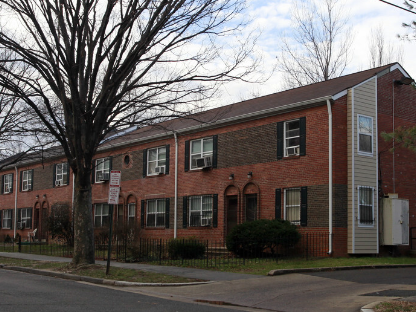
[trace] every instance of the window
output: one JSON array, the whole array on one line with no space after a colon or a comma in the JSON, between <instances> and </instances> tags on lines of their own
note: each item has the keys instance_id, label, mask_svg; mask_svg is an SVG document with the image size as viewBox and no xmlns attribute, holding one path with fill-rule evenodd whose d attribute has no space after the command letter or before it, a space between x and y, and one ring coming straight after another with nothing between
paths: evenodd
<instances>
[{"instance_id":1,"label":"window","mask_svg":"<svg viewBox=\"0 0 416 312\"><path fill-rule=\"evenodd\" d=\"M285 157L291 156L294 155L299 155L300 151L300 123L299 119L297 120L289 121L285 122L284 127L285 127L284 132L284 153Z\"/></svg>"},{"instance_id":2,"label":"window","mask_svg":"<svg viewBox=\"0 0 416 312\"><path fill-rule=\"evenodd\" d=\"M19 214L19 218L18 222L21 223L17 226L21 229L28 229L32 228L32 208L20 208L18 214Z\"/></svg>"},{"instance_id":3,"label":"window","mask_svg":"<svg viewBox=\"0 0 416 312\"><path fill-rule=\"evenodd\" d=\"M13 192L13 174L5 174L7 175L3 175L3 189L2 187L3 194L8 194Z\"/></svg>"},{"instance_id":4,"label":"window","mask_svg":"<svg viewBox=\"0 0 416 312\"><path fill-rule=\"evenodd\" d=\"M301 220L301 190L298 188L295 188L291 189L286 189L285 192L285 219L289 221L293 224L299 225Z\"/></svg>"},{"instance_id":5,"label":"window","mask_svg":"<svg viewBox=\"0 0 416 312\"><path fill-rule=\"evenodd\" d=\"M361 186L363 187L359 187L358 197L359 207L359 224L364 225L374 225L373 204L374 191L372 187L365 187Z\"/></svg>"},{"instance_id":6,"label":"window","mask_svg":"<svg viewBox=\"0 0 416 312\"><path fill-rule=\"evenodd\" d=\"M97 204L95 205L94 218L94 223L95 227L101 227L105 226L109 224L109 205L107 204Z\"/></svg>"},{"instance_id":7,"label":"window","mask_svg":"<svg viewBox=\"0 0 416 312\"><path fill-rule=\"evenodd\" d=\"M201 163L197 163L197 159L200 159L206 156L213 156L214 145L213 138L211 137L209 138L205 138L191 141L190 144L190 159L191 169L195 169L200 168L205 166L203 164L201 167ZM207 167L211 166L210 163Z\"/></svg>"},{"instance_id":8,"label":"window","mask_svg":"<svg viewBox=\"0 0 416 312\"><path fill-rule=\"evenodd\" d=\"M68 163L61 163L55 165L55 186L60 186L67 185L68 183Z\"/></svg>"},{"instance_id":9,"label":"window","mask_svg":"<svg viewBox=\"0 0 416 312\"><path fill-rule=\"evenodd\" d=\"M166 146L162 147L149 149L147 151L147 174L150 175L156 175L160 173L165 173L166 163Z\"/></svg>"},{"instance_id":10,"label":"window","mask_svg":"<svg viewBox=\"0 0 416 312\"><path fill-rule=\"evenodd\" d=\"M165 226L165 211L166 203L165 199L156 199L154 200L148 200L147 203L147 211L146 226L151 227L161 227Z\"/></svg>"},{"instance_id":11,"label":"window","mask_svg":"<svg viewBox=\"0 0 416 312\"><path fill-rule=\"evenodd\" d=\"M282 159L283 157L296 156L306 156L306 117L302 117L294 120L286 121L282 121L277 123L277 159Z\"/></svg>"},{"instance_id":12,"label":"window","mask_svg":"<svg viewBox=\"0 0 416 312\"><path fill-rule=\"evenodd\" d=\"M12 227L12 215L13 211L12 209L2 210L2 228L5 229L11 229Z\"/></svg>"},{"instance_id":13,"label":"window","mask_svg":"<svg viewBox=\"0 0 416 312\"><path fill-rule=\"evenodd\" d=\"M189 209L190 213L189 218L189 223L191 227L202 226L210 226L212 222L213 210L213 201L211 195L207 195L203 196L193 196L189 197Z\"/></svg>"},{"instance_id":14,"label":"window","mask_svg":"<svg viewBox=\"0 0 416 312\"><path fill-rule=\"evenodd\" d=\"M122 204L118 204L120 205L117 205L117 220L118 224L123 225L124 223L124 206Z\"/></svg>"},{"instance_id":15,"label":"window","mask_svg":"<svg viewBox=\"0 0 416 312\"><path fill-rule=\"evenodd\" d=\"M109 180L109 175L111 168L111 162L110 158L99 158L101 159L97 159L95 163L96 164L95 171L95 182L102 182L106 180Z\"/></svg>"},{"instance_id":16,"label":"window","mask_svg":"<svg viewBox=\"0 0 416 312\"><path fill-rule=\"evenodd\" d=\"M359 115L358 116L358 152L369 154L373 154L373 118L365 116Z\"/></svg>"},{"instance_id":17,"label":"window","mask_svg":"<svg viewBox=\"0 0 416 312\"><path fill-rule=\"evenodd\" d=\"M131 225L135 223L136 208L136 204L134 203L129 203L128 206L128 224L132 224Z\"/></svg>"},{"instance_id":18,"label":"window","mask_svg":"<svg viewBox=\"0 0 416 312\"><path fill-rule=\"evenodd\" d=\"M21 190L23 191L27 191L32 190L33 172L33 170L27 170L21 172Z\"/></svg>"}]
</instances>

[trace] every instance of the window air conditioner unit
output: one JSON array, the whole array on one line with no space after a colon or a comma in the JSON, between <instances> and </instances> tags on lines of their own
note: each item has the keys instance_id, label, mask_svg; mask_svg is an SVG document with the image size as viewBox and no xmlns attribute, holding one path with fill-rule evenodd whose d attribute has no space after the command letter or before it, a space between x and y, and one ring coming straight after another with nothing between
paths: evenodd
<instances>
[{"instance_id":1,"label":"window air conditioner unit","mask_svg":"<svg viewBox=\"0 0 416 312\"><path fill-rule=\"evenodd\" d=\"M109 181L110 177L110 174L108 173L98 172L97 175L97 181Z\"/></svg>"},{"instance_id":2,"label":"window air conditioner unit","mask_svg":"<svg viewBox=\"0 0 416 312\"><path fill-rule=\"evenodd\" d=\"M26 225L26 222L24 221L20 221L22 222L18 222L17 225L18 229L21 230L25 229Z\"/></svg>"},{"instance_id":3,"label":"window air conditioner unit","mask_svg":"<svg viewBox=\"0 0 416 312\"><path fill-rule=\"evenodd\" d=\"M196 163L198 168L203 168L212 167L212 156L204 156L204 157L196 159Z\"/></svg>"},{"instance_id":4,"label":"window air conditioner unit","mask_svg":"<svg viewBox=\"0 0 416 312\"><path fill-rule=\"evenodd\" d=\"M55 182L55 186L60 186L61 184L61 180L56 180Z\"/></svg>"},{"instance_id":5,"label":"window air conditioner unit","mask_svg":"<svg viewBox=\"0 0 416 312\"><path fill-rule=\"evenodd\" d=\"M155 169L155 173L158 174L165 174L165 166L156 166Z\"/></svg>"},{"instance_id":6,"label":"window air conditioner unit","mask_svg":"<svg viewBox=\"0 0 416 312\"><path fill-rule=\"evenodd\" d=\"M287 155L290 156L295 155L299 155L300 149L299 147L291 147L293 148L288 148L287 151Z\"/></svg>"}]
</instances>

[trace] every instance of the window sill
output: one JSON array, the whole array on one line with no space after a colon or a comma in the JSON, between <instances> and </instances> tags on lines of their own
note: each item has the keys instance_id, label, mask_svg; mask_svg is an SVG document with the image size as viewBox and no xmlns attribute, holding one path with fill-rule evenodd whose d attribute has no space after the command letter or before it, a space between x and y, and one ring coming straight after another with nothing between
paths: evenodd
<instances>
[{"instance_id":1,"label":"window sill","mask_svg":"<svg viewBox=\"0 0 416 312\"><path fill-rule=\"evenodd\" d=\"M167 228L163 226L157 227L149 227L147 226L143 229L148 230L163 230Z\"/></svg>"},{"instance_id":2,"label":"window sill","mask_svg":"<svg viewBox=\"0 0 416 312\"><path fill-rule=\"evenodd\" d=\"M299 155L292 155L288 156L285 156L281 159L285 160L296 159L298 159L302 157Z\"/></svg>"}]
</instances>

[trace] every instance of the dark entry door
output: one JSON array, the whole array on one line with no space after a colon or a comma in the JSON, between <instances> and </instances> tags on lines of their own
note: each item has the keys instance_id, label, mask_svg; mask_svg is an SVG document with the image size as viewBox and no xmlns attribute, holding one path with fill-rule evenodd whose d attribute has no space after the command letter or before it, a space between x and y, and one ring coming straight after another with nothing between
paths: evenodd
<instances>
[{"instance_id":1,"label":"dark entry door","mask_svg":"<svg viewBox=\"0 0 416 312\"><path fill-rule=\"evenodd\" d=\"M227 235L229 234L232 228L236 225L237 225L238 215L238 197L236 196L228 196L227 199Z\"/></svg>"}]
</instances>

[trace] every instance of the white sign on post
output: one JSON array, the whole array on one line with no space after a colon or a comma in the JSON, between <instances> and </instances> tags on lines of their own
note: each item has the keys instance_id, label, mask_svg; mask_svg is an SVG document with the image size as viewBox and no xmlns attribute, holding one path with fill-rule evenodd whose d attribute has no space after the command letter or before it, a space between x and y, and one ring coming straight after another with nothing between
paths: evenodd
<instances>
[{"instance_id":1,"label":"white sign on post","mask_svg":"<svg viewBox=\"0 0 416 312\"><path fill-rule=\"evenodd\" d=\"M109 193L108 200L108 204L118 204L119 200L120 189L121 171L112 170L110 173Z\"/></svg>"}]
</instances>

